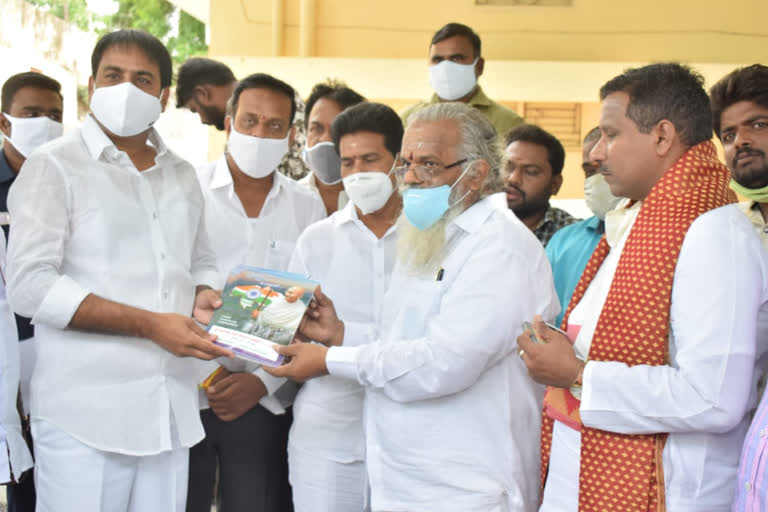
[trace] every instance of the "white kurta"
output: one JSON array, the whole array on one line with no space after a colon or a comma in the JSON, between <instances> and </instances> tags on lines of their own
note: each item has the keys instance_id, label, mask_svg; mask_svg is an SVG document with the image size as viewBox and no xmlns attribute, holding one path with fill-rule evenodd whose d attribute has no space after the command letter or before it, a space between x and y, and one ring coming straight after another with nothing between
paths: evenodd
<instances>
[{"instance_id":1,"label":"white kurta","mask_svg":"<svg viewBox=\"0 0 768 512\"><path fill-rule=\"evenodd\" d=\"M521 331L521 323L539 313L551 321L559 311L550 268L541 244L509 210L498 207L500 199L492 196L480 201L458 216L447 228L447 237L459 236L459 242L444 260L442 276L417 277L396 266L383 306L380 340L360 347L332 347L326 359L331 375L355 379L366 387L365 430L372 510L377 511L439 511L483 512L535 510L538 503L540 406L544 390L530 379L516 351L516 337Z\"/></svg>"},{"instance_id":2,"label":"white kurta","mask_svg":"<svg viewBox=\"0 0 768 512\"><path fill-rule=\"evenodd\" d=\"M191 315L197 284L217 285L216 261L204 229L204 203L194 168L167 148L153 129L148 140L158 150L154 166L140 173L125 153L118 150L90 115L77 132L53 141L32 154L27 160L8 197L10 215L14 218L8 249L8 294L13 311L31 318L36 327L37 358L31 381L31 416L46 421L92 448L129 455L149 455L172 449L172 416L181 446L192 446L203 437L196 386L205 375L196 359L176 357L149 339L67 328L81 302L90 292L109 300L157 312Z\"/></svg>"},{"instance_id":3,"label":"white kurta","mask_svg":"<svg viewBox=\"0 0 768 512\"><path fill-rule=\"evenodd\" d=\"M365 499L366 483L364 461L365 450L362 420L363 414L364 388L356 381L331 375L306 381L300 390L294 404L294 419L289 438L289 466L296 510L337 512L343 510L360 512ZM350 334L345 337L345 346L356 346L370 343L376 339L384 296L392 274L396 251L396 231L394 225L380 240L360 220L351 202L341 210L308 228L299 240L290 265L290 271L305 274L320 282L325 293L334 300L334 305Z\"/></svg>"},{"instance_id":4,"label":"white kurta","mask_svg":"<svg viewBox=\"0 0 768 512\"><path fill-rule=\"evenodd\" d=\"M741 444L749 426L749 413L757 404L755 360L766 352L766 339L756 339L756 333L768 324L768 260L748 221L734 204L705 213L693 222L685 237L675 270L671 301L670 364L662 366L639 365L632 367L616 362L587 362L584 373L580 413L585 426L626 434L670 432L662 453L667 511L726 512L731 506ZM623 222L622 210L607 214L606 233L612 248L579 304L574 308L569 323L582 326L575 342L575 351L582 356L587 353L622 250L634 219L618 231L615 226ZM541 511L577 511L581 434L556 421L554 431L548 479Z\"/></svg>"}]
</instances>

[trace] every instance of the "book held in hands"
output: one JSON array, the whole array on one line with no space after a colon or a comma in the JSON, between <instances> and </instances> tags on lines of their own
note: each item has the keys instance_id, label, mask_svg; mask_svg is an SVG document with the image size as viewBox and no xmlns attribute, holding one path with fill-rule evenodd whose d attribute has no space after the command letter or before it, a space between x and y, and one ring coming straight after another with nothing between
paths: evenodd
<instances>
[{"instance_id":1,"label":"book held in hands","mask_svg":"<svg viewBox=\"0 0 768 512\"><path fill-rule=\"evenodd\" d=\"M215 343L230 350L239 357L269 366L279 366L284 358L272 348L273 344L288 345L292 340L298 328L307 306L312 299L317 282L312 281L301 275L241 265L232 270L222 291L222 306L216 310L209 325L209 332L218 336Z\"/></svg>"}]
</instances>

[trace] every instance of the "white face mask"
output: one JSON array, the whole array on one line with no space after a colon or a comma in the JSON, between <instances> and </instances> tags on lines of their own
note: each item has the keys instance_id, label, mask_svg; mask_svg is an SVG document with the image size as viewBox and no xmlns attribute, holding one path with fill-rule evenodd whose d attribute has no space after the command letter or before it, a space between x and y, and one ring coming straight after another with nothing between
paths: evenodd
<instances>
[{"instance_id":1,"label":"white face mask","mask_svg":"<svg viewBox=\"0 0 768 512\"><path fill-rule=\"evenodd\" d=\"M391 171L388 173L374 171L368 172L359 172L343 178L344 188L353 204L360 209L361 213L365 215L378 211L385 205L392 194L393 190L393 186L390 177Z\"/></svg>"},{"instance_id":2,"label":"white face mask","mask_svg":"<svg viewBox=\"0 0 768 512\"><path fill-rule=\"evenodd\" d=\"M475 74L475 66L478 61L479 57L472 64L468 65L459 64L448 60L444 60L437 64L430 66L429 70L430 76L430 82L433 89L441 99L451 101L459 99L470 93L475 87L477 82L477 78Z\"/></svg>"},{"instance_id":3,"label":"white face mask","mask_svg":"<svg viewBox=\"0 0 768 512\"><path fill-rule=\"evenodd\" d=\"M123 137L133 136L148 130L158 119L162 110L160 99L141 90L128 81L117 85L95 89L90 102L90 109L96 119L112 134Z\"/></svg>"},{"instance_id":4,"label":"white face mask","mask_svg":"<svg viewBox=\"0 0 768 512\"><path fill-rule=\"evenodd\" d=\"M341 174L341 160L337 153L333 142L320 142L305 150L304 156L304 160L314 172L316 177L323 183L328 185L338 183L342 181Z\"/></svg>"},{"instance_id":5,"label":"white face mask","mask_svg":"<svg viewBox=\"0 0 768 512\"><path fill-rule=\"evenodd\" d=\"M591 176L585 180L584 185L585 202L595 215L604 221L606 213L614 209L622 199L612 194L609 186L602 175L598 173Z\"/></svg>"},{"instance_id":6,"label":"white face mask","mask_svg":"<svg viewBox=\"0 0 768 512\"><path fill-rule=\"evenodd\" d=\"M240 170L249 176L257 179L266 177L273 172L289 149L289 139L290 133L283 139L264 138L246 135L239 132L232 126L227 145L228 152Z\"/></svg>"},{"instance_id":7,"label":"white face mask","mask_svg":"<svg viewBox=\"0 0 768 512\"><path fill-rule=\"evenodd\" d=\"M7 138L10 143L20 154L26 158L31 154L34 149L50 141L59 137L63 134L63 124L53 120L46 116L30 118L16 118L4 113L11 125L11 136Z\"/></svg>"}]
</instances>

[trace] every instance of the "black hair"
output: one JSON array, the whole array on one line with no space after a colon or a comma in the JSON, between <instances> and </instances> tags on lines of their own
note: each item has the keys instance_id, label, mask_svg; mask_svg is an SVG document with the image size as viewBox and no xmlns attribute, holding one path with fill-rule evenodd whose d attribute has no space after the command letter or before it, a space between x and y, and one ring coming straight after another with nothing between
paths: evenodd
<instances>
[{"instance_id":1,"label":"black hair","mask_svg":"<svg viewBox=\"0 0 768 512\"><path fill-rule=\"evenodd\" d=\"M338 115L332 124L331 129L332 137L337 153L339 152L340 139L346 135L363 131L376 133L384 136L385 147L394 156L400 152L404 130L401 118L391 107L380 103L362 102L346 109Z\"/></svg>"},{"instance_id":2,"label":"black hair","mask_svg":"<svg viewBox=\"0 0 768 512\"><path fill-rule=\"evenodd\" d=\"M708 97L703 87L704 80L702 76L688 67L678 63L658 63L636 68L632 68L605 83L600 90L600 99L604 100L609 94L623 91L629 95L629 104L627 108L626 116L633 121L641 133L649 133L661 120L668 120L673 124L683 144L690 147L712 138L712 117Z\"/></svg>"},{"instance_id":3,"label":"black hair","mask_svg":"<svg viewBox=\"0 0 768 512\"><path fill-rule=\"evenodd\" d=\"M563 146L555 136L538 126L531 124L521 124L509 131L505 137L505 147L514 142L525 142L537 145L542 146L547 150L548 159L552 172L553 176L561 174L564 165L565 155L565 151Z\"/></svg>"},{"instance_id":4,"label":"black hair","mask_svg":"<svg viewBox=\"0 0 768 512\"><path fill-rule=\"evenodd\" d=\"M286 95L290 99L291 107L289 125L293 125L297 107L295 90L288 84L270 75L263 73L256 73L248 76L239 81L234 90L231 99L231 112L227 112L234 118L236 114L240 95L245 90L250 89L263 88Z\"/></svg>"},{"instance_id":5,"label":"black hair","mask_svg":"<svg viewBox=\"0 0 768 512\"><path fill-rule=\"evenodd\" d=\"M61 84L56 80L46 75L36 72L22 72L12 76L3 84L0 102L0 110L4 113L9 113L13 98L20 89L28 87L37 88L51 91L56 93L59 97L63 99L61 92Z\"/></svg>"},{"instance_id":6,"label":"black hair","mask_svg":"<svg viewBox=\"0 0 768 512\"><path fill-rule=\"evenodd\" d=\"M314 86L305 104L305 127L309 127L309 119L312 109L316 102L323 98L331 99L340 106L342 111L349 107L365 101L365 98L342 82L333 80L328 80Z\"/></svg>"},{"instance_id":7,"label":"black hair","mask_svg":"<svg viewBox=\"0 0 768 512\"><path fill-rule=\"evenodd\" d=\"M469 27L459 23L448 23L437 31L433 36L431 41L430 46L452 37L459 36L465 37L472 45L475 59L481 55L481 38Z\"/></svg>"},{"instance_id":8,"label":"black hair","mask_svg":"<svg viewBox=\"0 0 768 512\"><path fill-rule=\"evenodd\" d=\"M585 136L582 144L585 145L592 142L592 141L596 141L600 138L601 134L599 126L596 126L589 131Z\"/></svg>"},{"instance_id":9,"label":"black hair","mask_svg":"<svg viewBox=\"0 0 768 512\"><path fill-rule=\"evenodd\" d=\"M720 138L721 122L721 117L724 110L737 102L746 101L768 108L768 66L756 64L750 66L736 69L717 82L710 90L710 100L712 112L713 127L716 135Z\"/></svg>"},{"instance_id":10,"label":"black hair","mask_svg":"<svg viewBox=\"0 0 768 512\"><path fill-rule=\"evenodd\" d=\"M236 77L230 68L224 63L208 58L195 57L187 60L181 65L177 71L176 88L176 104L177 108L181 108L192 98L195 88L200 85L210 84L219 86L228 85L236 81Z\"/></svg>"},{"instance_id":11,"label":"black hair","mask_svg":"<svg viewBox=\"0 0 768 512\"><path fill-rule=\"evenodd\" d=\"M123 29L108 33L101 37L94 48L91 58L92 75L95 79L100 62L105 51L114 46L136 46L151 60L157 64L160 73L161 87L166 88L170 86L172 81L172 64L171 57L166 47L159 39L145 31L136 29Z\"/></svg>"}]
</instances>

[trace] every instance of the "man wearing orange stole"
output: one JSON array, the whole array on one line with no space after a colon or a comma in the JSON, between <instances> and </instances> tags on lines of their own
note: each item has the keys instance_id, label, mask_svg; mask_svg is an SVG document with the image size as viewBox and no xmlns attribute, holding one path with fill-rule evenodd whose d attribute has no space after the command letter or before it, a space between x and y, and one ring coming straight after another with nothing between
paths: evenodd
<instances>
[{"instance_id":1,"label":"man wearing orange stole","mask_svg":"<svg viewBox=\"0 0 768 512\"><path fill-rule=\"evenodd\" d=\"M719 160L712 142L711 112L701 76L679 64L656 64L626 71L601 87L601 137L591 154L614 195L630 198L606 216L606 233L590 259L562 320L568 336L546 327L537 316L533 328L541 344L525 333L518 338L521 356L534 380L547 385L542 426L542 512L663 512L725 512L730 510L740 447L749 424L748 412L754 407L755 361L764 351L756 346L756 317L765 308L768 267L749 223L733 203L736 198L728 188L729 172Z\"/></svg>"}]
</instances>

